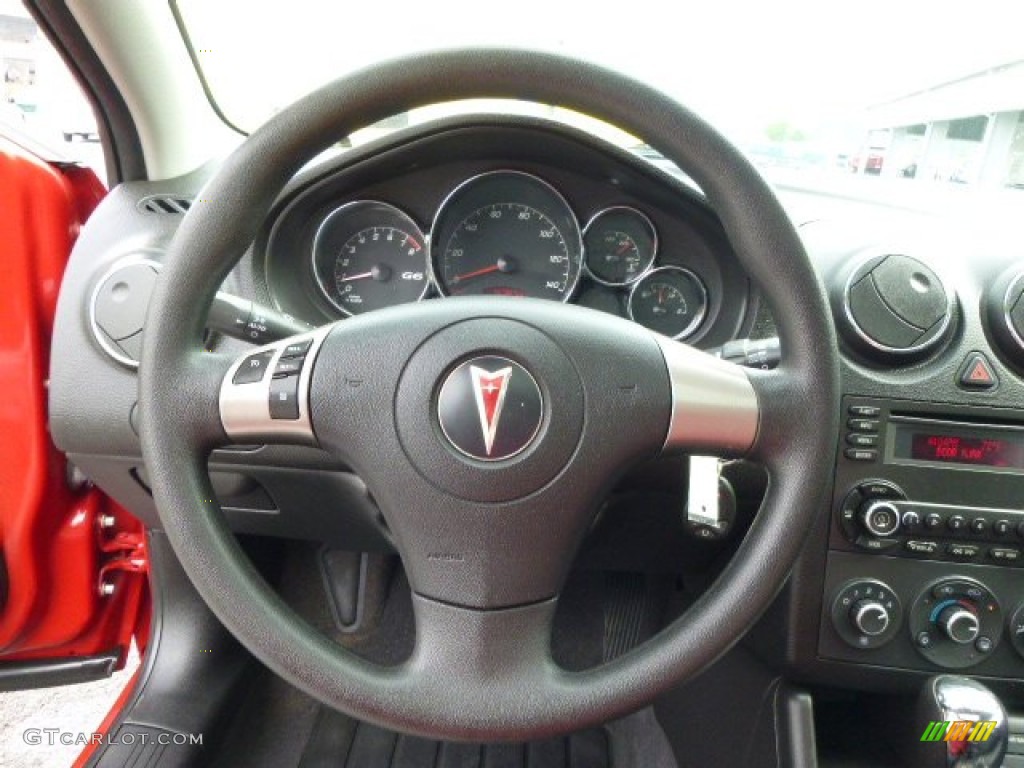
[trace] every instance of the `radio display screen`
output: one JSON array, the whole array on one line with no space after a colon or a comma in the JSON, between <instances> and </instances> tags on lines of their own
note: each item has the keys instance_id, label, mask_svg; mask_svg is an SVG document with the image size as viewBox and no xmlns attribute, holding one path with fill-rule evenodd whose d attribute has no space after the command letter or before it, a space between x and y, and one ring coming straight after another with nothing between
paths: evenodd
<instances>
[{"instance_id":1,"label":"radio display screen","mask_svg":"<svg viewBox=\"0 0 1024 768\"><path fill-rule=\"evenodd\" d=\"M972 425L932 424L918 422L898 424L893 447L893 458L918 462L937 463L970 466L1008 471L1024 471L1024 431L1013 429L998 429L979 427Z\"/></svg>"},{"instance_id":2,"label":"radio display screen","mask_svg":"<svg viewBox=\"0 0 1024 768\"><path fill-rule=\"evenodd\" d=\"M923 432L914 432L911 441L911 458L919 460L957 463L998 467L1024 468L1024 444L1001 438L986 438L952 435L942 435Z\"/></svg>"}]
</instances>

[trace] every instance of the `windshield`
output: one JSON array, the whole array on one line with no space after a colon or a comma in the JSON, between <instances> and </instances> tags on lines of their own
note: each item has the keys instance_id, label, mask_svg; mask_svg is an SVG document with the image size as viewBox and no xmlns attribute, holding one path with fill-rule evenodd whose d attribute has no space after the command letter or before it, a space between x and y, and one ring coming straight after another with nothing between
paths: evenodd
<instances>
[{"instance_id":1,"label":"windshield","mask_svg":"<svg viewBox=\"0 0 1024 768\"><path fill-rule=\"evenodd\" d=\"M237 0L173 0L211 97L226 121L247 133L304 93L347 72L381 60L416 51L456 46L504 45L550 50L600 63L646 81L689 106L718 127L762 167L1009 189L1024 189L1024 46L1016 1L961 3L947 12L932 2L867 2L841 5L810 0L756 3L727 0L703 4L557 2L534 0L499 5L463 0L392 4L373 2L327 4L320 0L254 3ZM423 109L376 127L371 135L442 114L481 108L481 104ZM585 119L548 107L487 103L484 107L546 114L571 121ZM609 137L628 146L631 138L606 131Z\"/></svg>"}]
</instances>

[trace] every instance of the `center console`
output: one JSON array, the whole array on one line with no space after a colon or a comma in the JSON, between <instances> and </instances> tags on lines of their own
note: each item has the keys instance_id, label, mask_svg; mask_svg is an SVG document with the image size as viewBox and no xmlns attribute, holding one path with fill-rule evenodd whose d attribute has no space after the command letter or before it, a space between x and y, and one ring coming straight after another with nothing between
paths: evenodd
<instances>
[{"instance_id":1,"label":"center console","mask_svg":"<svg viewBox=\"0 0 1024 768\"><path fill-rule=\"evenodd\" d=\"M848 397L843 400L842 426L831 515L817 653L820 658L916 671L963 670L972 675L1019 678L1024 672L1024 414L1012 409L936 404L896 399Z\"/></svg>"}]
</instances>

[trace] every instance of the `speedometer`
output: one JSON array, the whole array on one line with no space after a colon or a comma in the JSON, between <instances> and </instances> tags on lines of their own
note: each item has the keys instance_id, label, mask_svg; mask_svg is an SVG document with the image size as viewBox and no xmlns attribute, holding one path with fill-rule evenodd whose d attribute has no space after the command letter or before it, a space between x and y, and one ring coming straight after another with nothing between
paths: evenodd
<instances>
[{"instance_id":1,"label":"speedometer","mask_svg":"<svg viewBox=\"0 0 1024 768\"><path fill-rule=\"evenodd\" d=\"M580 277L582 246L580 230L574 215L564 198L546 182L532 175L510 171L499 171L478 176L464 183L451 194L441 207L435 219L431 241L431 261L437 286L446 295L500 295L568 300Z\"/></svg>"}]
</instances>

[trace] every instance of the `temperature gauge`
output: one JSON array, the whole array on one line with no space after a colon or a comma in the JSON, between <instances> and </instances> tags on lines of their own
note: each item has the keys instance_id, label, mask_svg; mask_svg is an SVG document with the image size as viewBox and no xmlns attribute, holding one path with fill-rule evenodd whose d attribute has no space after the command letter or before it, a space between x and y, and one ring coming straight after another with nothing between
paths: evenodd
<instances>
[{"instance_id":1,"label":"temperature gauge","mask_svg":"<svg viewBox=\"0 0 1024 768\"><path fill-rule=\"evenodd\" d=\"M628 300L628 314L631 319L652 330L675 339L686 339L695 332L705 317L707 309L707 291L698 277L688 270L677 267L669 266L650 271L634 285Z\"/></svg>"},{"instance_id":2,"label":"temperature gauge","mask_svg":"<svg viewBox=\"0 0 1024 768\"><path fill-rule=\"evenodd\" d=\"M641 212L629 207L614 207L603 210L591 219L584 231L584 240L587 270L593 279L602 284L612 286L624 286L632 284L648 270L654 261L657 250L657 237L652 222Z\"/></svg>"}]
</instances>

